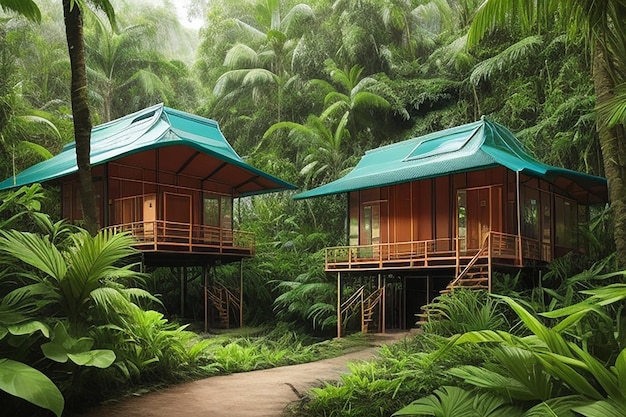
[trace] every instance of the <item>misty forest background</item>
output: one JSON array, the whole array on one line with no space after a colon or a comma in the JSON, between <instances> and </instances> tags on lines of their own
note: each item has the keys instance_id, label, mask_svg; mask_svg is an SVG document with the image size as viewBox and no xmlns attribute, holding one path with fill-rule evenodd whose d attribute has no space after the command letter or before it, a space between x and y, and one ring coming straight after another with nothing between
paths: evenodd
<instances>
[{"instance_id":1,"label":"misty forest background","mask_svg":"<svg viewBox=\"0 0 626 417\"><path fill-rule=\"evenodd\" d=\"M511 25L491 31L477 46L466 48L468 28L480 0L394 1L390 0L330 1L193 0L188 10L189 16L204 22L200 31L179 20L172 2L135 2L114 0L118 27L113 28L104 16L85 12L85 34L90 99L94 126L162 101L168 106L217 120L226 138L247 162L307 190L337 178L354 166L365 150L469 122L485 115L510 128L534 156L546 163L603 176L603 164L595 127L595 101L590 58L584 39L576 40L555 29L537 27L530 36L527 29ZM321 248L345 243L345 196L335 196L295 202L288 192L245 199L235 204L236 226L257 232L257 256L245 264L245 323L253 324L275 319L296 320L312 331L333 330L334 286L324 277ZM39 1L43 16L40 24L6 14L2 21L0 43L0 177L5 178L41 160L48 150L53 155L73 139L69 85L70 70L60 1ZM148 289L161 296L169 314L180 313L180 283L172 271L154 271ZM200 273L189 276L186 316L197 321L202 318ZM219 268L217 279L230 287L238 288L239 266ZM52 188L43 210L59 218L58 198Z\"/></svg>"}]
</instances>

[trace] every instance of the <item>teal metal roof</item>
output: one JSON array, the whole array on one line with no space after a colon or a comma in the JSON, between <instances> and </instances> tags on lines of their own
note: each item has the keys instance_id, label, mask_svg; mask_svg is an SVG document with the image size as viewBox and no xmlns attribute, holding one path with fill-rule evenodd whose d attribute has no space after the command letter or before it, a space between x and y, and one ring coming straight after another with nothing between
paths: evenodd
<instances>
[{"instance_id":1,"label":"teal metal roof","mask_svg":"<svg viewBox=\"0 0 626 417\"><path fill-rule=\"evenodd\" d=\"M576 199L596 203L607 201L607 184L604 178L543 164L526 153L521 144L513 134L503 126L484 117L479 121L459 126L367 151L355 168L342 178L314 189L298 194L294 198L299 199L336 194L365 189L374 188L458 173L503 166L513 171L544 179L567 191Z\"/></svg>"},{"instance_id":2,"label":"teal metal roof","mask_svg":"<svg viewBox=\"0 0 626 417\"><path fill-rule=\"evenodd\" d=\"M222 134L216 121L179 111L159 104L110 122L94 127L91 138L91 165L95 166L133 154L157 148L178 145L188 146L203 154L213 157L239 168L246 173L245 187L235 191L238 195L243 196L296 188L295 186L246 164L237 154ZM74 142L65 146L59 155L35 165L10 178L0 182L0 190L57 179L77 172L75 146Z\"/></svg>"}]
</instances>

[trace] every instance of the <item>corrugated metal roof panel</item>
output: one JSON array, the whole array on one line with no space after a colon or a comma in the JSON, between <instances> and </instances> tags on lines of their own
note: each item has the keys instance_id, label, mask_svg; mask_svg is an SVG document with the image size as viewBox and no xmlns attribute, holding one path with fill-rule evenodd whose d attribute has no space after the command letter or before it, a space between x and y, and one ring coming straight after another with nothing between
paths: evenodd
<instances>
[{"instance_id":1,"label":"corrugated metal roof panel","mask_svg":"<svg viewBox=\"0 0 626 417\"><path fill-rule=\"evenodd\" d=\"M252 195L266 192L297 188L295 186L257 169L245 163L225 139L215 121L166 107L162 103L93 128L91 139L91 165L95 166L127 156L152 149L176 145L184 145L238 167L250 173L250 178L262 177L264 185L248 186L240 195ZM61 153L48 160L39 163L0 183L0 190L40 182L50 181L77 172L75 143L65 145Z\"/></svg>"},{"instance_id":2,"label":"corrugated metal roof panel","mask_svg":"<svg viewBox=\"0 0 626 417\"><path fill-rule=\"evenodd\" d=\"M300 199L347 192L390 185L462 172L484 169L499 165L504 166L511 170L542 178L554 183L559 179L566 179L580 188L589 191L592 202L603 202L607 200L606 179L562 168L554 167L541 163L529 155L514 135L503 126L491 121L483 117L480 121L463 125L367 151L355 168L345 176L332 182L296 195L295 199Z\"/></svg>"}]
</instances>

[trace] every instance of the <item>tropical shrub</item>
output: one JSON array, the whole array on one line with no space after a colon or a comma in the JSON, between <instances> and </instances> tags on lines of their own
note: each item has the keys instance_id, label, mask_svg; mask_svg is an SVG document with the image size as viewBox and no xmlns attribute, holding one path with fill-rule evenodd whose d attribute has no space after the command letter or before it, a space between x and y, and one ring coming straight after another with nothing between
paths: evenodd
<instances>
[{"instance_id":1,"label":"tropical shrub","mask_svg":"<svg viewBox=\"0 0 626 417\"><path fill-rule=\"evenodd\" d=\"M320 333L328 329L334 329L337 323L336 314L336 285L323 270L323 251L319 251L314 256L310 256L311 265L308 271L300 274L293 280L274 281L277 291L281 294L274 300L274 309L277 314L277 318L288 322L309 323L308 326L301 326L307 331Z\"/></svg>"},{"instance_id":2,"label":"tropical shrub","mask_svg":"<svg viewBox=\"0 0 626 417\"><path fill-rule=\"evenodd\" d=\"M346 338L320 341L288 329L287 324L280 324L270 332L254 336L235 337L228 335L213 337L205 340L208 344L203 355L208 364L203 366L203 370L212 375L248 371L310 362L342 354L345 350L366 345L365 339L360 335L354 335Z\"/></svg>"},{"instance_id":3,"label":"tropical shrub","mask_svg":"<svg viewBox=\"0 0 626 417\"><path fill-rule=\"evenodd\" d=\"M485 361L484 350L480 348L469 349L460 345L439 355L439 350L448 343L446 338L431 334L419 334L395 343L383 346L379 351L380 358L370 362L357 362L349 364L351 373L343 375L340 381L326 383L323 387L311 389L309 396L294 413L299 416L387 416L394 412L400 405L404 404L418 392L425 394L430 393L438 387L453 382L453 377L447 374L446 370L464 363L480 364Z\"/></svg>"},{"instance_id":4,"label":"tropical shrub","mask_svg":"<svg viewBox=\"0 0 626 417\"><path fill-rule=\"evenodd\" d=\"M542 315L548 318L560 318L558 322L549 328L512 298L501 297L515 312L530 334L526 336L517 336L505 331L482 330L453 336L441 352L458 345L475 346L486 344L489 348L491 361L482 365L463 365L449 370L448 374L459 379L454 390L448 387L436 393L418 400L393 415L439 415L457 404L458 397L467 397L467 404L475 404L478 395L488 395L479 402L489 402L499 405L487 414L479 414L472 408L467 415L507 415L531 416L535 415L594 416L621 416L626 408L626 351L622 329L623 316L622 311L626 293L626 285L619 283L583 292L591 297L579 303ZM584 325L583 319L592 312L613 323L612 333L615 337L617 347L609 357L599 357L593 354L593 350L584 334L592 329ZM618 304L617 316L608 316L603 307ZM624 272L609 274L624 276ZM510 404L516 409L508 408Z\"/></svg>"},{"instance_id":5,"label":"tropical shrub","mask_svg":"<svg viewBox=\"0 0 626 417\"><path fill-rule=\"evenodd\" d=\"M434 318L423 325L424 332L446 336L451 336L455 334L478 330L486 330L509 329L509 324L503 312L505 311L501 302L489 296L486 291L464 289L460 288L449 293L443 294L434 299L431 305L438 314Z\"/></svg>"},{"instance_id":6,"label":"tropical shrub","mask_svg":"<svg viewBox=\"0 0 626 417\"><path fill-rule=\"evenodd\" d=\"M166 324L161 313L145 311L140 308L142 302L158 303L157 299L144 290L130 287L144 278L129 261L136 252L131 246L132 240L128 235L103 232L93 236L62 221L53 224L48 216L37 212L40 186L32 186L6 195L0 207L0 211L9 214L2 223L2 227L15 226L17 221L28 218L31 226L40 232L22 232L15 230L0 230L0 366L3 376L0 380L0 389L14 398L1 397L8 410L13 410L18 414L29 414L30 407L24 402L16 401L15 396L60 415L64 408L101 398L93 395L93 388L106 385L119 387L119 382L131 379L129 368L146 373L145 377L173 373L200 356L202 345L195 346L175 326ZM142 353L138 361L143 367L124 366L130 362L128 352L133 348Z\"/></svg>"}]
</instances>

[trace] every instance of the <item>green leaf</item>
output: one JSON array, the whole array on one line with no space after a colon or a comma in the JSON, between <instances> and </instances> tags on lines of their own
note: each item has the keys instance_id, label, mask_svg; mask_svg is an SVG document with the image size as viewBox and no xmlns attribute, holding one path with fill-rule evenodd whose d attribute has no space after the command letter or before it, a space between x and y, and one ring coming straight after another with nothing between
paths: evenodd
<instances>
[{"instance_id":1,"label":"green leaf","mask_svg":"<svg viewBox=\"0 0 626 417\"><path fill-rule=\"evenodd\" d=\"M28 321L30 322L21 323L8 326L8 330L11 334L16 335L29 335L33 334L39 330L46 338L50 338L50 331L49 327L45 324L39 321Z\"/></svg>"},{"instance_id":2,"label":"green leaf","mask_svg":"<svg viewBox=\"0 0 626 417\"><path fill-rule=\"evenodd\" d=\"M64 399L61 393L54 383L45 375L39 371L22 363L6 359L0 359L0 389L12 395L23 399L33 404L51 411L58 417L60 417L64 408Z\"/></svg>"},{"instance_id":3,"label":"green leaf","mask_svg":"<svg viewBox=\"0 0 626 417\"><path fill-rule=\"evenodd\" d=\"M480 388L484 388L502 395L505 395L510 398L522 400L533 400L540 399L536 394L532 392L519 381L513 378L502 375L499 373L480 367L467 365L451 369L446 373L457 377L462 378L465 382Z\"/></svg>"},{"instance_id":4,"label":"green leaf","mask_svg":"<svg viewBox=\"0 0 626 417\"><path fill-rule=\"evenodd\" d=\"M112 350L106 349L100 349L98 350L92 350L84 352L76 353L68 353L67 355L71 361L78 365L85 366L91 366L99 368L107 368L112 365L116 358L115 354Z\"/></svg>"},{"instance_id":5,"label":"green leaf","mask_svg":"<svg viewBox=\"0 0 626 417\"><path fill-rule=\"evenodd\" d=\"M54 361L61 363L65 363L69 360L80 366L92 366L100 368L107 368L114 362L116 357L114 352L110 350L91 350L94 341L91 337L74 338L68 335L64 325L60 322L55 326L52 341L41 345L41 349L46 357Z\"/></svg>"},{"instance_id":6,"label":"green leaf","mask_svg":"<svg viewBox=\"0 0 626 417\"><path fill-rule=\"evenodd\" d=\"M615 373L606 368L604 364L599 361L590 354L577 346L573 346L573 348L579 357L584 361L592 375L602 387L609 397L626 406L626 395L624 392L624 387L620 387L619 382Z\"/></svg>"},{"instance_id":7,"label":"green leaf","mask_svg":"<svg viewBox=\"0 0 626 417\"><path fill-rule=\"evenodd\" d=\"M618 356L616 360L615 365L611 370L617 375L618 384L622 391L626 391L626 349L623 349Z\"/></svg>"},{"instance_id":8,"label":"green leaf","mask_svg":"<svg viewBox=\"0 0 626 417\"><path fill-rule=\"evenodd\" d=\"M534 406L524 413L524 417L544 417L548 416L557 417L573 417L577 416L572 411L573 407L583 404L585 401L581 396L566 396L564 397L558 397L549 399Z\"/></svg>"},{"instance_id":9,"label":"green leaf","mask_svg":"<svg viewBox=\"0 0 626 417\"><path fill-rule=\"evenodd\" d=\"M610 401L603 400L590 404L576 407L571 409L574 411L587 417L626 417L626 411L623 407L616 404Z\"/></svg>"},{"instance_id":10,"label":"green leaf","mask_svg":"<svg viewBox=\"0 0 626 417\"><path fill-rule=\"evenodd\" d=\"M473 408L472 401L475 394L458 387L452 386L445 386L435 391L432 395L417 400L393 414L392 416L417 416L421 415L449 417L458 416L471 416L475 414Z\"/></svg>"}]
</instances>

